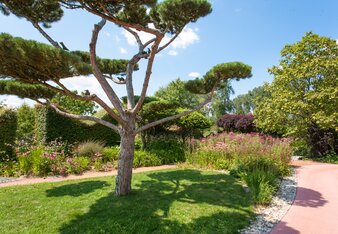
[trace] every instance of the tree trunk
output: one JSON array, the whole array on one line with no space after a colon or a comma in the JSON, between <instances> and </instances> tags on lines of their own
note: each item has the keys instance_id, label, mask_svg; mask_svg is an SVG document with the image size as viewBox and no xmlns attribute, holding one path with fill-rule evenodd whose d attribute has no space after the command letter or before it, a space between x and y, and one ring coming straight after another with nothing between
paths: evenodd
<instances>
[{"instance_id":1,"label":"tree trunk","mask_svg":"<svg viewBox=\"0 0 338 234\"><path fill-rule=\"evenodd\" d=\"M116 189L115 191L117 196L119 196L128 195L131 191L132 172L134 155L135 141L135 135L133 131L132 130L128 131L123 129L120 134L121 138L120 151L120 157L118 167L118 174L116 178Z\"/></svg>"}]
</instances>

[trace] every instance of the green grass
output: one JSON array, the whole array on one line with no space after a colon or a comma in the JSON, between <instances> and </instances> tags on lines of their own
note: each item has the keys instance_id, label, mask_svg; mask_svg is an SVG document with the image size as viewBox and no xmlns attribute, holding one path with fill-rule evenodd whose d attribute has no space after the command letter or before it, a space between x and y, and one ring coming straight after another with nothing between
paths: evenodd
<instances>
[{"instance_id":1,"label":"green grass","mask_svg":"<svg viewBox=\"0 0 338 234\"><path fill-rule=\"evenodd\" d=\"M0 233L115 233L235 233L240 229L248 225L253 209L249 195L245 193L238 181L231 176L214 172L208 172L204 171L175 169L171 170L134 174L133 179L133 193L126 197L115 197L113 193L115 178L107 177L95 179L42 184L4 188L0 188Z\"/></svg>"}]
</instances>

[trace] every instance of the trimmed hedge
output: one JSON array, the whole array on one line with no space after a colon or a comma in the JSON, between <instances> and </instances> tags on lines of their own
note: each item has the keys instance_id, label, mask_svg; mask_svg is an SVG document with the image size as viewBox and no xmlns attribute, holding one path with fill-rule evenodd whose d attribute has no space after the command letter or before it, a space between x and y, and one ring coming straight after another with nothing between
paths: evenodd
<instances>
[{"instance_id":1,"label":"trimmed hedge","mask_svg":"<svg viewBox=\"0 0 338 234\"><path fill-rule=\"evenodd\" d=\"M5 161L8 159L13 159L15 158L15 154L13 149L14 148L9 145L14 145L15 139L16 139L17 121L17 116L15 111L10 109L1 108L0 111L0 163L1 161Z\"/></svg>"},{"instance_id":2,"label":"trimmed hedge","mask_svg":"<svg viewBox=\"0 0 338 234\"><path fill-rule=\"evenodd\" d=\"M71 144L82 142L90 140L103 142L105 145L112 146L118 144L120 140L119 135L113 131L113 130L99 124L85 121L80 121L64 117L58 114L54 110L41 106L36 106L36 113L35 134L37 141L41 144L45 144L54 140L62 138L61 140ZM102 116L102 120L103 119L110 122L116 123L116 121L106 114Z\"/></svg>"}]
</instances>

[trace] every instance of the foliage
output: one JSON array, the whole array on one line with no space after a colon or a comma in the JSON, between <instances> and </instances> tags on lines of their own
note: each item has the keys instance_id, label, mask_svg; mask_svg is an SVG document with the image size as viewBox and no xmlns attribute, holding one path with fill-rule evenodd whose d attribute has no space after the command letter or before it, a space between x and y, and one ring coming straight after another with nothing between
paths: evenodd
<instances>
[{"instance_id":1,"label":"foliage","mask_svg":"<svg viewBox=\"0 0 338 234\"><path fill-rule=\"evenodd\" d=\"M175 138L167 138L165 139L159 139L150 141L145 150L146 151L155 154L157 158L159 158L161 164L171 164L179 162L183 162L185 159L185 148L184 144L180 142Z\"/></svg>"},{"instance_id":2,"label":"foliage","mask_svg":"<svg viewBox=\"0 0 338 234\"><path fill-rule=\"evenodd\" d=\"M253 113L254 110L259 102L260 99L265 97L269 97L270 95L264 87L266 84L265 85L257 87L249 91L247 94L239 95L235 98L232 100L233 108L233 112L236 114L246 114Z\"/></svg>"},{"instance_id":3,"label":"foliage","mask_svg":"<svg viewBox=\"0 0 338 234\"><path fill-rule=\"evenodd\" d=\"M102 156L103 162L109 162L118 161L119 159L119 152L120 150L118 146L115 147L105 148L104 148L102 152Z\"/></svg>"},{"instance_id":4,"label":"foliage","mask_svg":"<svg viewBox=\"0 0 338 234\"><path fill-rule=\"evenodd\" d=\"M19 140L33 141L34 137L35 116L35 110L26 104L23 105L17 109L17 122L18 126L17 129L16 138Z\"/></svg>"},{"instance_id":5,"label":"foliage","mask_svg":"<svg viewBox=\"0 0 338 234\"><path fill-rule=\"evenodd\" d=\"M238 181L231 176L216 172L192 170L176 170L171 170L134 174L133 179L134 192L132 196L119 198L111 194L115 184L115 179L111 176L100 178L75 181L69 181L37 184L33 186L19 186L0 189L0 220L4 221L0 227L0 233L22 233L22 226L30 233L158 233L237 233L241 229L248 226L253 215L253 208L250 198Z\"/></svg>"},{"instance_id":6,"label":"foliage","mask_svg":"<svg viewBox=\"0 0 338 234\"><path fill-rule=\"evenodd\" d=\"M68 167L67 172L71 174L80 174L87 170L88 170L89 164L90 162L88 158L86 157L76 157L72 158L67 158Z\"/></svg>"},{"instance_id":7,"label":"foliage","mask_svg":"<svg viewBox=\"0 0 338 234\"><path fill-rule=\"evenodd\" d=\"M246 133L255 132L256 128L254 122L254 116L251 114L244 115L228 114L224 114L217 122L217 126L223 128L225 131L230 132L239 132Z\"/></svg>"},{"instance_id":8,"label":"foliage","mask_svg":"<svg viewBox=\"0 0 338 234\"><path fill-rule=\"evenodd\" d=\"M89 124L89 123L71 119L58 115L55 111L41 106L36 106L36 135L37 141L43 143L47 143L55 140L61 138L62 140L71 144L87 141L88 140L99 141L103 142L107 145L115 145L119 142L119 138L117 134L110 129L97 123L93 124ZM114 123L115 121L110 117L106 113L100 118ZM71 129L71 131L65 131L65 129Z\"/></svg>"},{"instance_id":9,"label":"foliage","mask_svg":"<svg viewBox=\"0 0 338 234\"><path fill-rule=\"evenodd\" d=\"M16 137L17 121L17 115L15 111L10 109L5 108L1 108L0 111L0 162L13 160L11 159L15 158L13 147Z\"/></svg>"},{"instance_id":10,"label":"foliage","mask_svg":"<svg viewBox=\"0 0 338 234\"><path fill-rule=\"evenodd\" d=\"M93 157L96 154L101 154L103 150L104 146L105 145L101 142L95 141L85 141L87 142L83 142L78 145L75 151L79 156Z\"/></svg>"},{"instance_id":11,"label":"foliage","mask_svg":"<svg viewBox=\"0 0 338 234\"><path fill-rule=\"evenodd\" d=\"M96 113L96 109L98 108L95 104L94 102L77 100L68 96L62 95L61 94L57 94L53 97L52 102L58 105L68 112L80 115L92 115ZM74 91L75 94L77 94L77 91ZM83 95L85 95L84 92Z\"/></svg>"},{"instance_id":12,"label":"foliage","mask_svg":"<svg viewBox=\"0 0 338 234\"><path fill-rule=\"evenodd\" d=\"M175 80L170 82L167 86L163 87L162 87L157 91L156 91L155 95L158 99L166 101L176 106L177 107L185 108L189 108L189 109L194 107L200 103L202 98L201 96L194 94L190 92L185 89L185 83L187 82L180 80L182 79L178 78Z\"/></svg>"},{"instance_id":13,"label":"foliage","mask_svg":"<svg viewBox=\"0 0 338 234\"><path fill-rule=\"evenodd\" d=\"M192 152L186 156L188 164L199 167L227 170L233 175L241 178L249 187L255 203L260 204L265 204L269 203L277 186L277 179L289 173L289 164L292 154L292 149L289 140L285 139L280 139L252 133L250 134L236 134L232 133L224 133L206 138L199 141L194 141L191 146Z\"/></svg>"},{"instance_id":14,"label":"foliage","mask_svg":"<svg viewBox=\"0 0 338 234\"><path fill-rule=\"evenodd\" d=\"M137 150L136 150L134 154L134 167L141 167L154 166L158 166L162 164L161 160L158 156L153 153L145 151Z\"/></svg>"},{"instance_id":15,"label":"foliage","mask_svg":"<svg viewBox=\"0 0 338 234\"><path fill-rule=\"evenodd\" d=\"M313 156L322 156L323 152L318 151L312 142L313 138L311 134L312 128L338 132L338 114L337 110L338 102L338 88L337 84L338 74L338 46L335 40L326 37L322 37L312 33L308 33L298 42L292 45L286 45L281 53L282 58L279 65L273 67L269 70L274 76L274 81L265 88L272 96L263 98L258 107L255 109L256 125L266 131L277 131L301 140L306 141L311 150Z\"/></svg>"},{"instance_id":16,"label":"foliage","mask_svg":"<svg viewBox=\"0 0 338 234\"><path fill-rule=\"evenodd\" d=\"M222 81L219 87L215 93L213 97L211 108L212 116L217 119L218 118L223 115L230 112L233 108L233 105L230 99L230 95L235 93L230 83L230 81L225 80L223 81Z\"/></svg>"},{"instance_id":17,"label":"foliage","mask_svg":"<svg viewBox=\"0 0 338 234\"><path fill-rule=\"evenodd\" d=\"M240 80L241 79L249 78L252 76L251 72L252 68L248 65L240 62L227 62L229 63L224 63L216 65L211 69L201 78L197 78L194 80L189 81L185 84L185 88L189 91L196 94L208 94L214 89L215 85L219 84L220 82L232 79Z\"/></svg>"}]
</instances>

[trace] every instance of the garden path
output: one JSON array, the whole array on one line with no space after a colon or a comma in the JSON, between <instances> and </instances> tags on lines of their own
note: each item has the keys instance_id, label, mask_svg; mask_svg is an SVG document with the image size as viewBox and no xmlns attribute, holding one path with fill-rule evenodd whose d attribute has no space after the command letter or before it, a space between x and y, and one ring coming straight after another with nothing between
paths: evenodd
<instances>
[{"instance_id":1,"label":"garden path","mask_svg":"<svg viewBox=\"0 0 338 234\"><path fill-rule=\"evenodd\" d=\"M293 204L287 213L275 227L270 234L294 234L298 233L313 234L329 234L338 233L338 165L312 162L306 161L294 161L293 163L296 168L296 171L298 183L296 197Z\"/></svg>"},{"instance_id":2,"label":"garden path","mask_svg":"<svg viewBox=\"0 0 338 234\"><path fill-rule=\"evenodd\" d=\"M28 178L22 177L16 180L9 182L4 183L0 183L0 188L3 187L8 187L20 185L36 184L40 183L51 182L55 182L71 180L76 180L89 178L93 178L109 176L113 176L117 175L117 170L112 170L114 171L104 172L94 172L92 171L86 172L80 175L71 175L64 177L60 177L32 178ZM137 173L151 171L161 170L168 169L172 169L178 167L175 165L161 165L163 166L149 167L144 167L133 169L133 173Z\"/></svg>"}]
</instances>

